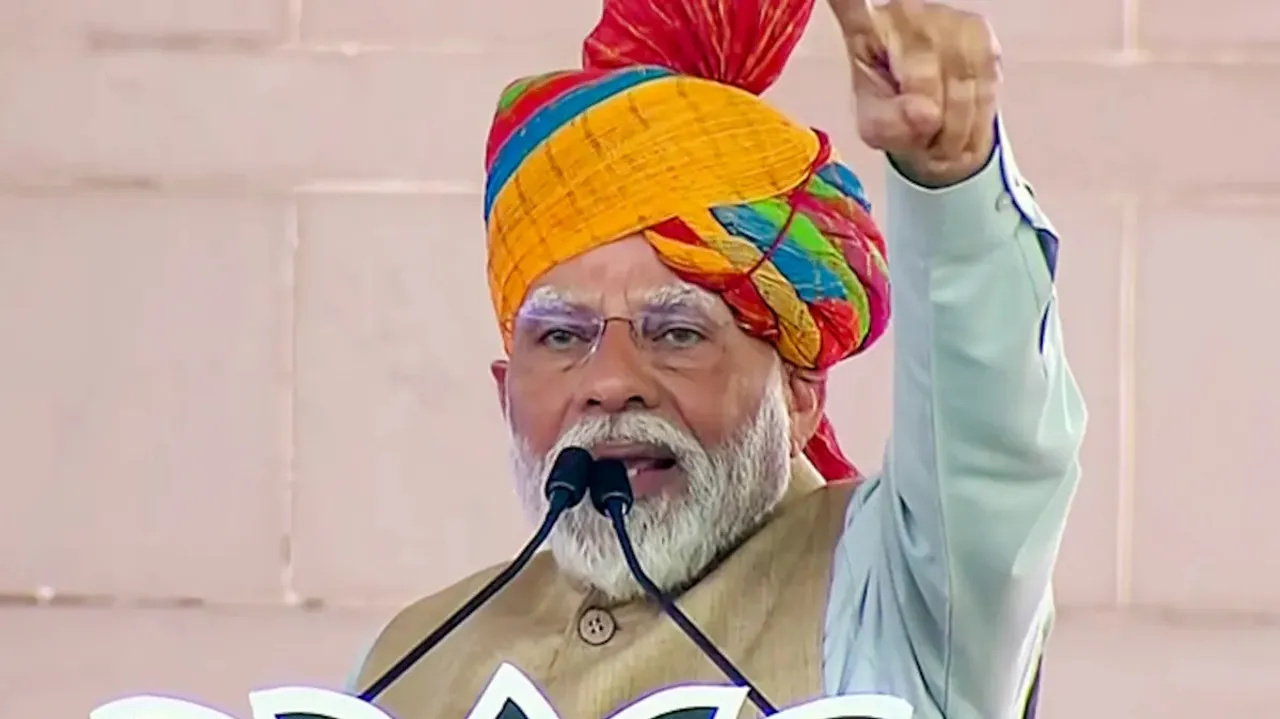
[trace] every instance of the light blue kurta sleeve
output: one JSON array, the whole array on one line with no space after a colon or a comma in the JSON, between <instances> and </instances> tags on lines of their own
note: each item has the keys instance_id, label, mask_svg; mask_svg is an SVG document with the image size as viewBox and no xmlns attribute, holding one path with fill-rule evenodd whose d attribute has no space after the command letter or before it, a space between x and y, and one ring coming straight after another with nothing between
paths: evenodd
<instances>
[{"instance_id":1,"label":"light blue kurta sleeve","mask_svg":"<svg viewBox=\"0 0 1280 719\"><path fill-rule=\"evenodd\" d=\"M868 481L853 497L836 555L823 646L825 689L830 693L889 691L913 702L918 719L1015 719L1021 717L1052 616L1050 578L1079 473L1078 454L1085 427L1084 403L1064 357L1053 280L1058 238L1018 173L1001 124L993 161L975 177L939 191L921 188L889 169L887 233L892 282L895 345L892 435L881 476Z\"/></svg>"},{"instance_id":2,"label":"light blue kurta sleeve","mask_svg":"<svg viewBox=\"0 0 1280 719\"><path fill-rule=\"evenodd\" d=\"M365 688L358 686L360 672L373 646L373 642L369 642L369 644L362 648L357 657L357 660L350 669L343 684L343 691L349 694L354 695L358 694Z\"/></svg>"}]
</instances>

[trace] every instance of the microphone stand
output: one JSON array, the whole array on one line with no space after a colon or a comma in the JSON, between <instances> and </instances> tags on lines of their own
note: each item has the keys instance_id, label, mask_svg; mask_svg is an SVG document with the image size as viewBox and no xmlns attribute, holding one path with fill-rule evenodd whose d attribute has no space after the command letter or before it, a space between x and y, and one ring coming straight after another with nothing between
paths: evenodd
<instances>
[{"instance_id":1,"label":"microphone stand","mask_svg":"<svg viewBox=\"0 0 1280 719\"><path fill-rule=\"evenodd\" d=\"M549 536L555 524L564 512L580 503L585 496L593 460L588 450L569 446L558 455L548 476L545 491L550 506L539 528L513 561L466 602L359 695L360 699L370 703L395 682L417 662L492 598L522 571Z\"/></svg>"},{"instance_id":2,"label":"microphone stand","mask_svg":"<svg viewBox=\"0 0 1280 719\"><path fill-rule=\"evenodd\" d=\"M610 520L620 545L625 561L634 577L646 593L659 604L664 612L717 667L734 685L748 689L748 698L767 717L778 711L750 681L676 605L653 581L643 569L637 557L624 519L634 503L634 496L625 465L617 459L597 460L592 469L589 490L593 506Z\"/></svg>"}]
</instances>

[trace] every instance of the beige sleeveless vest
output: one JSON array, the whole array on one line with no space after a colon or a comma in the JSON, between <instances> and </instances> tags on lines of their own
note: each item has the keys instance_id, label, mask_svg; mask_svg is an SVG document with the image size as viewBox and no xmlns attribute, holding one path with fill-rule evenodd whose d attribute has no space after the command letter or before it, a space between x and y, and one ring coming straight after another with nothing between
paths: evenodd
<instances>
[{"instance_id":1,"label":"beige sleeveless vest","mask_svg":"<svg viewBox=\"0 0 1280 719\"><path fill-rule=\"evenodd\" d=\"M546 552L537 555L523 573L382 694L376 702L396 719L463 719L501 662L512 663L536 683L565 719L603 719L652 691L676 684L694 682L727 683L707 657L650 601L613 605L596 592L580 590L559 573L552 557ZM777 707L792 705L822 695L822 637L834 550L839 538L852 487L848 482L825 486L805 461L793 466L791 489L773 518L700 582L679 597L677 604ZM397 615L379 636L360 670L358 688L364 690L502 568L495 566L414 604Z\"/></svg>"}]
</instances>

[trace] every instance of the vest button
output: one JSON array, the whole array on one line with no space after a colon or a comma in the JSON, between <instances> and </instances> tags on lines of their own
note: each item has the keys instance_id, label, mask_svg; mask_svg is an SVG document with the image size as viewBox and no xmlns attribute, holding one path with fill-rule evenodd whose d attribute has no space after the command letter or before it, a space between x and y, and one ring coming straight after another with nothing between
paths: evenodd
<instances>
[{"instance_id":1,"label":"vest button","mask_svg":"<svg viewBox=\"0 0 1280 719\"><path fill-rule=\"evenodd\" d=\"M581 639L588 644L594 646L601 646L610 641L616 633L617 629L616 621L610 613L600 608L590 608L581 615L578 624L578 632Z\"/></svg>"}]
</instances>

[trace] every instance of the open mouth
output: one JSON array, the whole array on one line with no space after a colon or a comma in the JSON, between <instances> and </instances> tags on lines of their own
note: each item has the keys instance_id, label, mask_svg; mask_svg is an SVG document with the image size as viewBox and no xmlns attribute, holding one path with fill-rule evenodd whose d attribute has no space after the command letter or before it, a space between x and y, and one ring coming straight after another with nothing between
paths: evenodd
<instances>
[{"instance_id":1,"label":"open mouth","mask_svg":"<svg viewBox=\"0 0 1280 719\"><path fill-rule=\"evenodd\" d=\"M593 449L592 454L597 459L616 459L622 462L632 477L644 472L660 472L675 468L678 464L676 457L668 450L659 446L644 444L630 444L626 445L602 445Z\"/></svg>"}]
</instances>

